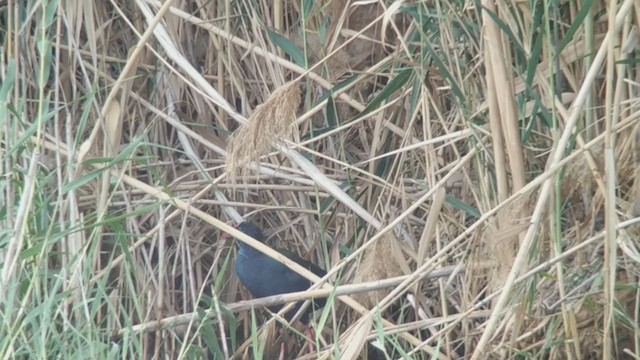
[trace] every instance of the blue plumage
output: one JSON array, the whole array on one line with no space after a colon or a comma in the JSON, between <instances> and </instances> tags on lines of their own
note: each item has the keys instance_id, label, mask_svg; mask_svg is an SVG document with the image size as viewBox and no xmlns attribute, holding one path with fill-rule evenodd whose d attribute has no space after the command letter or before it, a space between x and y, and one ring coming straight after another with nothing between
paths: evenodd
<instances>
[{"instance_id":1,"label":"blue plumage","mask_svg":"<svg viewBox=\"0 0 640 360\"><path fill-rule=\"evenodd\" d=\"M241 282L250 292L256 298L301 291L307 290L312 284L311 282L289 268L243 242L238 241L239 251L237 256L235 270ZM280 250L276 250L293 261L306 268L319 277L323 277L326 273L323 269L291 252ZM264 234L258 226L250 222L243 222L237 227L240 231L263 243L266 240ZM324 305L326 299L316 299L313 307L320 307ZM301 319L302 322L307 322L312 309L310 308ZM291 318L299 308L299 303L293 310L287 313L287 318ZM269 310L276 312L283 306L272 306Z\"/></svg>"}]
</instances>

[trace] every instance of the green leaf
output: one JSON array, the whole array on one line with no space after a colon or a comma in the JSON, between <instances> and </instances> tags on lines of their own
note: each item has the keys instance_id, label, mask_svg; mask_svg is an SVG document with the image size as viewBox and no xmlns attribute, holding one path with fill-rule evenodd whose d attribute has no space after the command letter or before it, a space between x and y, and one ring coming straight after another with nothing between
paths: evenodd
<instances>
[{"instance_id":1,"label":"green leaf","mask_svg":"<svg viewBox=\"0 0 640 360\"><path fill-rule=\"evenodd\" d=\"M564 37L558 46L555 53L556 58L560 55L565 47L574 39L574 35L583 24L586 17L594 4L594 0L583 0L580 9L575 18L575 19L567 31Z\"/></svg>"},{"instance_id":2,"label":"green leaf","mask_svg":"<svg viewBox=\"0 0 640 360\"><path fill-rule=\"evenodd\" d=\"M379 107L383 102L390 100L392 95L402 88L412 77L414 73L413 68L409 68L403 70L384 87L380 92L366 107L358 117L359 118L364 116L368 114Z\"/></svg>"},{"instance_id":3,"label":"green leaf","mask_svg":"<svg viewBox=\"0 0 640 360\"><path fill-rule=\"evenodd\" d=\"M33 122L24 132L22 136L14 143L7 153L7 155L12 156L19 151L23 150L33 135L37 132L38 128L38 122Z\"/></svg>"},{"instance_id":4,"label":"green leaf","mask_svg":"<svg viewBox=\"0 0 640 360\"><path fill-rule=\"evenodd\" d=\"M284 51L292 60L296 64L304 68L306 67L306 63L304 54L295 44L285 37L275 32L265 28L266 31L271 41Z\"/></svg>"},{"instance_id":5,"label":"green leaf","mask_svg":"<svg viewBox=\"0 0 640 360\"><path fill-rule=\"evenodd\" d=\"M316 2L315 0L304 0L302 1L303 15L303 20L306 21L309 17L311 14L313 9Z\"/></svg>"},{"instance_id":6,"label":"green leaf","mask_svg":"<svg viewBox=\"0 0 640 360\"><path fill-rule=\"evenodd\" d=\"M85 175L70 182L64 185L62 190L62 194L65 194L69 192L85 185L100 176L101 176L104 171L108 170L108 168L103 168L101 169L97 169L90 172Z\"/></svg>"},{"instance_id":7,"label":"green leaf","mask_svg":"<svg viewBox=\"0 0 640 360\"><path fill-rule=\"evenodd\" d=\"M459 210L464 211L468 215L477 218L479 218L481 215L480 211L466 203L452 196L446 195L445 199L448 204ZM431 190L429 186L423 183L418 186L420 189L427 190Z\"/></svg>"},{"instance_id":8,"label":"green leaf","mask_svg":"<svg viewBox=\"0 0 640 360\"><path fill-rule=\"evenodd\" d=\"M339 123L337 108L333 97L332 96L328 98L326 108L326 116L328 124L331 129L335 128Z\"/></svg>"},{"instance_id":9,"label":"green leaf","mask_svg":"<svg viewBox=\"0 0 640 360\"><path fill-rule=\"evenodd\" d=\"M0 102L5 103L6 105L10 92L13 88L16 72L16 62L13 58L9 58L8 61L6 73L4 77L4 80L0 86Z\"/></svg>"},{"instance_id":10,"label":"green leaf","mask_svg":"<svg viewBox=\"0 0 640 360\"><path fill-rule=\"evenodd\" d=\"M507 37L510 41L513 46L513 50L518 52L520 57L527 53L524 49L520 40L520 37L513 33L510 27L498 16L494 12L490 11L479 3L477 4L481 7L482 11L486 12L492 19L500 29L501 31L505 33Z\"/></svg>"},{"instance_id":11,"label":"green leaf","mask_svg":"<svg viewBox=\"0 0 640 360\"><path fill-rule=\"evenodd\" d=\"M461 210L467 214L468 215L476 218L480 218L481 214L480 211L460 200L454 197L448 195L445 197L447 202L448 203L455 208Z\"/></svg>"},{"instance_id":12,"label":"green leaf","mask_svg":"<svg viewBox=\"0 0 640 360\"><path fill-rule=\"evenodd\" d=\"M438 68L439 72L443 77L449 84L453 93L459 100L461 104L464 104L466 101L464 93L458 84L454 76L450 72L448 67L442 60L435 50L434 50L429 41L424 41L425 51L431 53L433 61Z\"/></svg>"},{"instance_id":13,"label":"green leaf","mask_svg":"<svg viewBox=\"0 0 640 360\"><path fill-rule=\"evenodd\" d=\"M214 356L212 358L219 359L223 359L224 355L218 343L222 339L219 339L217 334L212 324L212 321L202 309L198 308L197 311L199 317L201 321L200 329L201 339L203 339L207 347ZM222 341L226 341L223 338Z\"/></svg>"},{"instance_id":14,"label":"green leaf","mask_svg":"<svg viewBox=\"0 0 640 360\"><path fill-rule=\"evenodd\" d=\"M356 74L355 74L337 84L332 88L328 91L326 91L323 95L318 98L313 105L314 107L322 102L326 100L330 97L334 96L335 93L355 82L356 82L356 80L360 79L360 75Z\"/></svg>"}]
</instances>

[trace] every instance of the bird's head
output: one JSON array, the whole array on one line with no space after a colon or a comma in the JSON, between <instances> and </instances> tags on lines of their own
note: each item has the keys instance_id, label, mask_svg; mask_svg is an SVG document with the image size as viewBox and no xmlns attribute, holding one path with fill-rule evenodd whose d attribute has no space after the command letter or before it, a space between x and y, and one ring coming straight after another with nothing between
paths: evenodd
<instances>
[{"instance_id":1,"label":"bird's head","mask_svg":"<svg viewBox=\"0 0 640 360\"><path fill-rule=\"evenodd\" d=\"M261 242L264 242L265 238L265 236L260 228L255 224L254 223L245 221L245 222L240 223L237 227L238 229L247 235Z\"/></svg>"}]
</instances>

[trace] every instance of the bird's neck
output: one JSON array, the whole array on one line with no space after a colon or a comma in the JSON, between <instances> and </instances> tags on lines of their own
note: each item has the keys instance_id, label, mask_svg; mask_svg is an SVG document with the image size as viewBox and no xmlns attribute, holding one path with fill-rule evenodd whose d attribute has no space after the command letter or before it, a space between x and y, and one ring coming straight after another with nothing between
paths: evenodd
<instances>
[{"instance_id":1,"label":"bird's neck","mask_svg":"<svg viewBox=\"0 0 640 360\"><path fill-rule=\"evenodd\" d=\"M242 242L239 242L239 255L242 256L246 256L250 257L258 255L262 255L262 252L249 245Z\"/></svg>"}]
</instances>

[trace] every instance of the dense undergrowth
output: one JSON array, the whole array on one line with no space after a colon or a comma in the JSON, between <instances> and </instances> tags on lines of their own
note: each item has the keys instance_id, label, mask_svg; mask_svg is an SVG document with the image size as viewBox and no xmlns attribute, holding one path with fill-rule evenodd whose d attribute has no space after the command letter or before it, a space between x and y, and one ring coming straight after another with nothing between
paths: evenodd
<instances>
[{"instance_id":1,"label":"dense undergrowth","mask_svg":"<svg viewBox=\"0 0 640 360\"><path fill-rule=\"evenodd\" d=\"M632 358L640 356L639 254L637 223L640 211L638 112L638 55L637 1L345 1L135 1L29 0L0 2L0 160L0 353L3 358L276 358L283 343L286 358L454 359L517 358L545 359ZM269 244L294 251L332 272L325 284L303 296L329 296L328 306L315 318L314 351L305 345L303 330L286 324L278 331L262 300L252 303L232 270L236 249L223 235L240 215L260 224L271 236Z\"/></svg>"}]
</instances>

